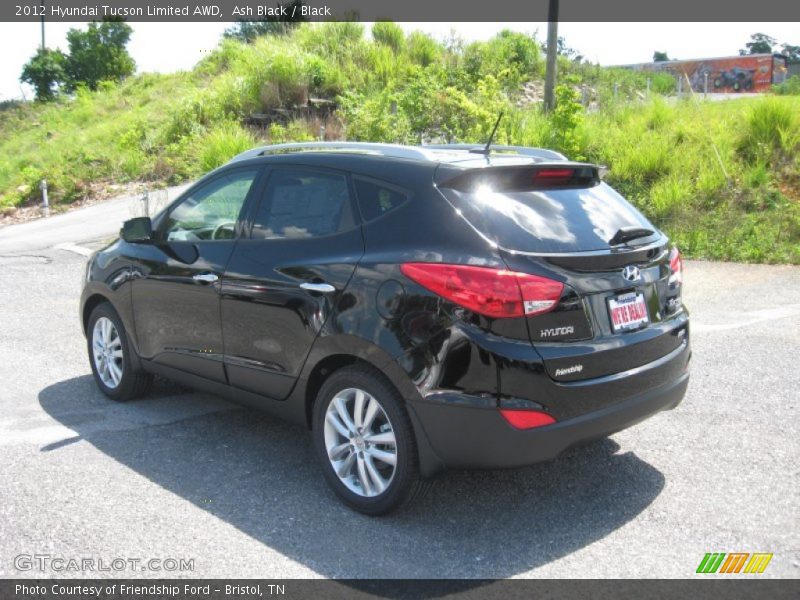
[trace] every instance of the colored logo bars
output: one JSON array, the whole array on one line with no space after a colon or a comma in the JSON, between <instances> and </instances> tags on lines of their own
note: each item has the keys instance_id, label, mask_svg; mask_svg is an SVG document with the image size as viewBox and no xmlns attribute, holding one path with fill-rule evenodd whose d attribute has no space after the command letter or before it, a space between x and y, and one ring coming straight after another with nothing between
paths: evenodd
<instances>
[{"instance_id":1,"label":"colored logo bars","mask_svg":"<svg viewBox=\"0 0 800 600\"><path fill-rule=\"evenodd\" d=\"M706 553L696 570L697 573L710 574L731 574L746 573L759 574L764 572L773 556L773 553Z\"/></svg>"}]
</instances>

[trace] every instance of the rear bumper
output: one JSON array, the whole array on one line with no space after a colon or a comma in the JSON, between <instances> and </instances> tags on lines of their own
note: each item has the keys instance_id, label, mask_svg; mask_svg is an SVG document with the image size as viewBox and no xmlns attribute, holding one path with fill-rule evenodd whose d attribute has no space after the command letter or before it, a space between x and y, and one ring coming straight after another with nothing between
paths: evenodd
<instances>
[{"instance_id":1,"label":"rear bumper","mask_svg":"<svg viewBox=\"0 0 800 600\"><path fill-rule=\"evenodd\" d=\"M558 386L563 396L560 401L568 403L592 391L607 398L616 394L619 399L602 407L548 426L530 430L516 430L500 415L495 399L468 397L455 393L435 394L410 403L415 416L441 464L448 467L469 468L494 468L517 467L552 459L570 447L606 436L631 426L661 411L675 408L684 397L689 378L687 367L691 352L687 341L674 351L652 363L613 377L581 382L579 386L569 385ZM634 381L638 392L630 396L631 385Z\"/></svg>"}]
</instances>

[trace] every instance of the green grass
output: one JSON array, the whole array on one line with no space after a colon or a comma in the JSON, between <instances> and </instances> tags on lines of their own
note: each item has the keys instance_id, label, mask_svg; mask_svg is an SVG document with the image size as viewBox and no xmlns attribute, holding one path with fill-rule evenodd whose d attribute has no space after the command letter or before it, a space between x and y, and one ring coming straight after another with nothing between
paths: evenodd
<instances>
[{"instance_id":1,"label":"green grass","mask_svg":"<svg viewBox=\"0 0 800 600\"><path fill-rule=\"evenodd\" d=\"M654 94L645 100L646 75L561 61L560 72L591 88L602 110L547 117L535 107L519 108L514 105L520 82L543 74L543 59L533 38L505 33L487 43L444 45L421 34L405 36L390 24L375 25L374 42L359 23L330 23L317 25L304 24L288 36L260 39L248 46L227 39L192 71L170 75L145 74L50 104L28 104L0 106L0 208L36 200L39 180L47 178L52 202L66 204L92 193L98 185L142 180L158 186L194 178L258 143L315 139L323 122L297 120L256 133L241 125L248 114L301 104L310 96L337 97L342 108L326 128L350 139L393 142L428 140L484 141L500 109L506 113L497 135L497 142L550 147L609 167L608 180L675 240L688 257L800 264L800 98L790 85L782 86L781 95L721 102L665 99ZM652 90L670 92L670 81L653 81Z\"/></svg>"}]
</instances>

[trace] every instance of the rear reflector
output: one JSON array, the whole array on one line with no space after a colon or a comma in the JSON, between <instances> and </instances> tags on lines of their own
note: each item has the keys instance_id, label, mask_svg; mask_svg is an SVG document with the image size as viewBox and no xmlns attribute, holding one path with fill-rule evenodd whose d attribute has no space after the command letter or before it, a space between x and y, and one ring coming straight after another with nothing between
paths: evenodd
<instances>
[{"instance_id":1,"label":"rear reflector","mask_svg":"<svg viewBox=\"0 0 800 600\"><path fill-rule=\"evenodd\" d=\"M671 274L668 280L670 284L675 283L682 283L682 270L683 268L681 255L677 247L674 247L670 254L670 268Z\"/></svg>"},{"instance_id":2,"label":"rear reflector","mask_svg":"<svg viewBox=\"0 0 800 600\"><path fill-rule=\"evenodd\" d=\"M549 425L557 422L553 417L543 412L528 410L499 409L502 416L514 427L518 429L530 429Z\"/></svg>"},{"instance_id":3,"label":"rear reflector","mask_svg":"<svg viewBox=\"0 0 800 600\"><path fill-rule=\"evenodd\" d=\"M508 318L530 316L547 312L553 309L559 301L564 284L544 277L506 270L482 267L434 263L403 263L400 270L405 276L438 295L454 303L480 314L495 318Z\"/></svg>"}]
</instances>

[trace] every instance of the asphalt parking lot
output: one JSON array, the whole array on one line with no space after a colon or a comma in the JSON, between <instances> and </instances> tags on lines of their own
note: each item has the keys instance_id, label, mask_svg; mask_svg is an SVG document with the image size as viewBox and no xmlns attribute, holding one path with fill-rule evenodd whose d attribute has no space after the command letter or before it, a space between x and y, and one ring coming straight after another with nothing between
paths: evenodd
<instances>
[{"instance_id":1,"label":"asphalt parking lot","mask_svg":"<svg viewBox=\"0 0 800 600\"><path fill-rule=\"evenodd\" d=\"M0 448L0 577L83 576L320 577L692 577L705 552L769 552L775 555L762 577L800 577L800 420L800 268L687 262L685 297L693 318L692 380L684 404L611 438L572 451L553 462L515 471L446 473L410 511L377 520L349 512L328 491L313 458L309 435L303 430L204 395L161 382L146 399L122 405L105 400L92 381L76 311L85 258L74 251L49 248L16 252L5 246L0 254ZM142 570L129 562L122 571L97 571L115 559L192 559L193 571ZM15 558L21 555L93 559L95 570L59 571L50 563L42 569Z\"/></svg>"}]
</instances>

